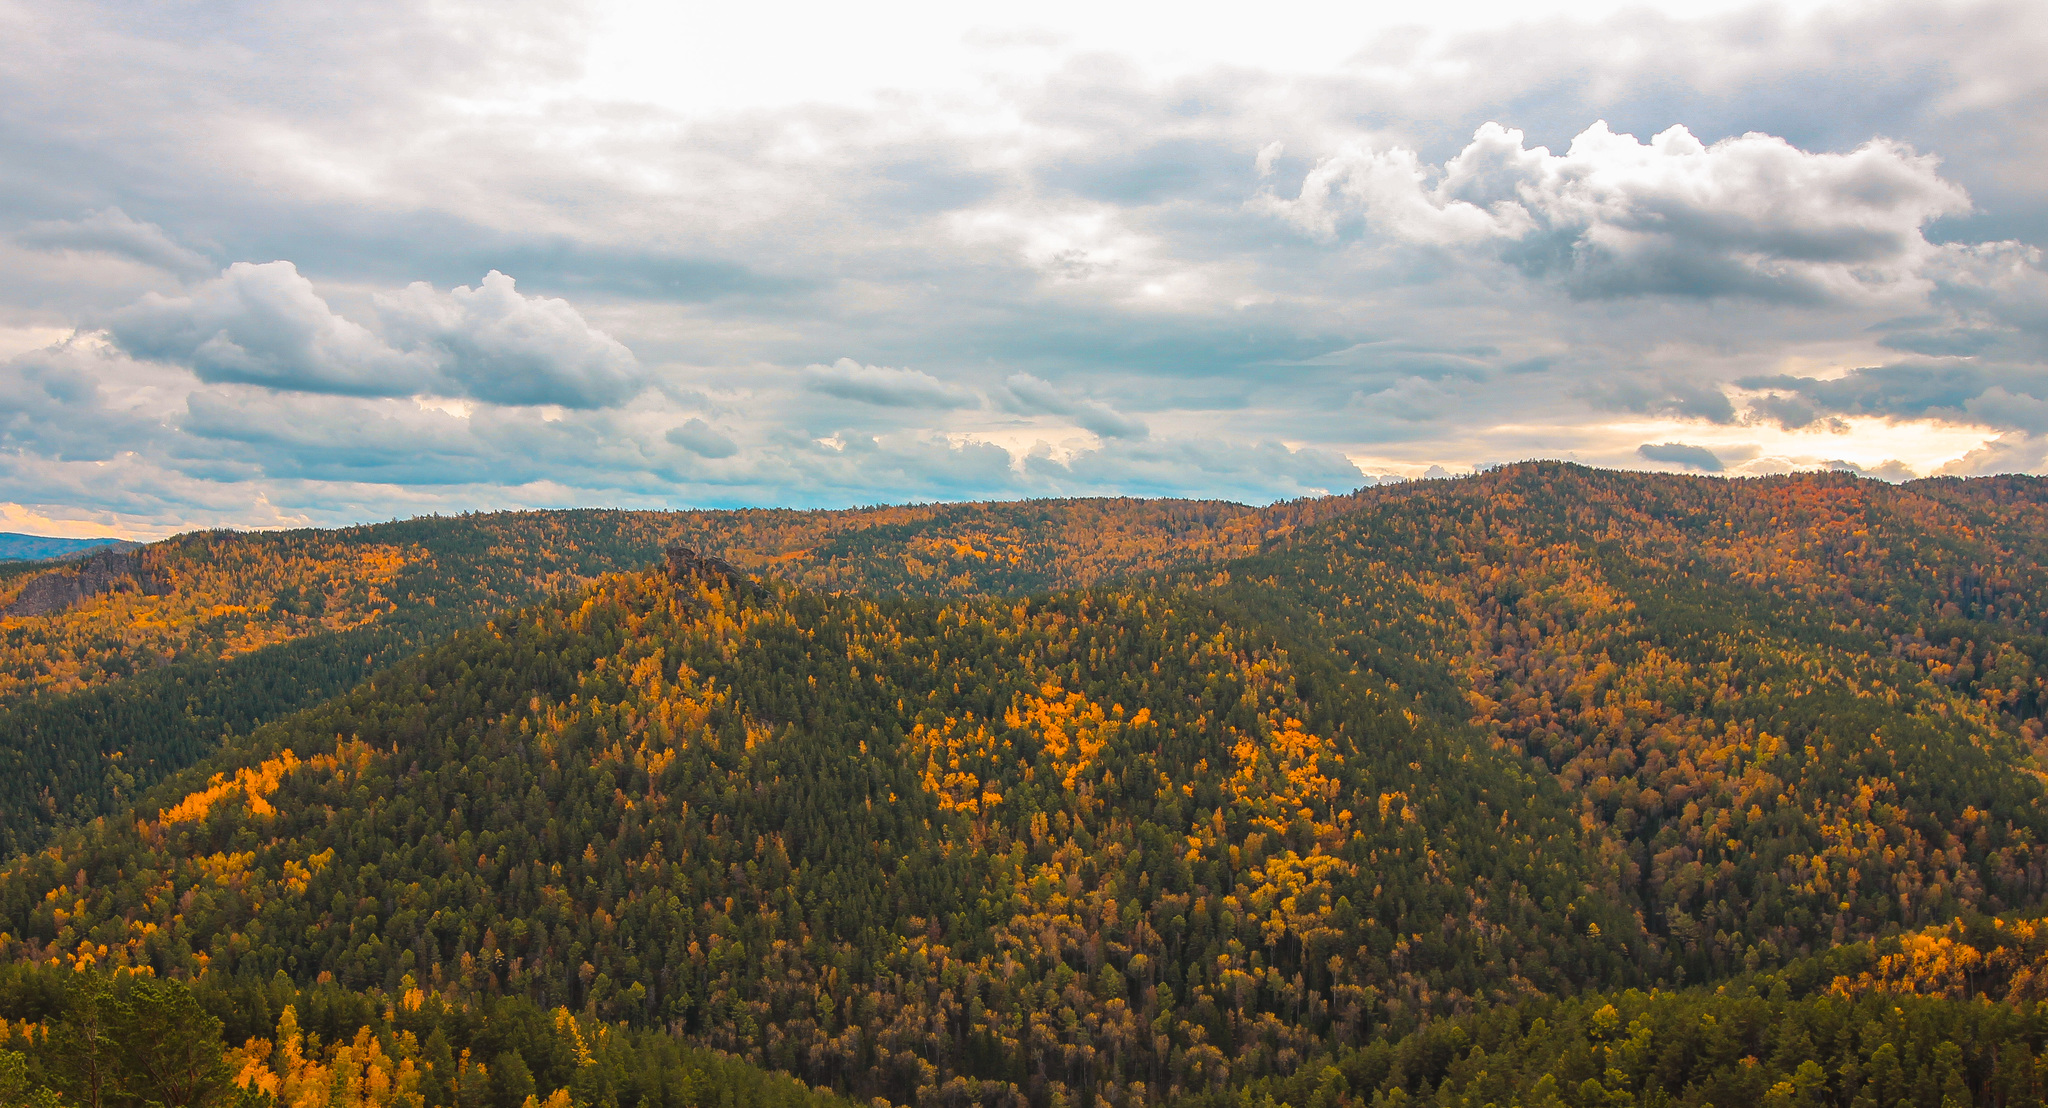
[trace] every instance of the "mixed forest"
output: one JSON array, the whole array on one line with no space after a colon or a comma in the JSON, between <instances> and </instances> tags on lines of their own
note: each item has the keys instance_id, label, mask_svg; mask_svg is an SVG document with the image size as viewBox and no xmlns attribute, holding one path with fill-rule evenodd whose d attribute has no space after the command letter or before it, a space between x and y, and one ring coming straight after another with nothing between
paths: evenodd
<instances>
[{"instance_id":1,"label":"mixed forest","mask_svg":"<svg viewBox=\"0 0 2048 1108\"><path fill-rule=\"evenodd\" d=\"M1536 463L1265 508L1173 501L1084 501L801 512L547 512L416 520L329 532L188 535L100 562L41 565L0 580L0 1104L776 1107L1131 1108L1147 1105L1908 1105L2043 1104L2048 1078L2048 481L2019 477L1887 484L1826 473L1742 481L1615 473Z\"/></svg>"}]
</instances>

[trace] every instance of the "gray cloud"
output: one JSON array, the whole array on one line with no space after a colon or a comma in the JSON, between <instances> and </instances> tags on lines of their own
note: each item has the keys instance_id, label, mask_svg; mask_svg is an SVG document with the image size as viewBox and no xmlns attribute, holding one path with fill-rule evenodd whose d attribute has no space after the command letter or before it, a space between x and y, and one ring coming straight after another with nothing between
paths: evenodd
<instances>
[{"instance_id":1,"label":"gray cloud","mask_svg":"<svg viewBox=\"0 0 2048 1108\"><path fill-rule=\"evenodd\" d=\"M2006 445L1982 456L2009 468L2016 467L2014 443L2048 431L2048 369L2033 365L1972 364L1956 360L1863 367L1834 378L1814 378L1780 374L1748 377L1736 382L1742 388L1757 391L1746 417L1794 429L1821 427L1843 432L1846 417L1875 417L1892 420L1933 420L2017 434Z\"/></svg>"},{"instance_id":2,"label":"gray cloud","mask_svg":"<svg viewBox=\"0 0 2048 1108\"><path fill-rule=\"evenodd\" d=\"M1865 466L1842 460L1828 462L1827 468L1840 472L1854 473L1859 476L1896 483L1915 479L1921 476L1903 463L1894 459L1872 466Z\"/></svg>"},{"instance_id":3,"label":"gray cloud","mask_svg":"<svg viewBox=\"0 0 2048 1108\"><path fill-rule=\"evenodd\" d=\"M1051 384L1030 374L1013 374L1005 380L1005 407L1021 414L1050 414L1071 417L1078 426L1105 439L1144 438L1150 431L1142 421L1129 417L1096 400L1069 395Z\"/></svg>"},{"instance_id":4,"label":"gray cloud","mask_svg":"<svg viewBox=\"0 0 2048 1108\"><path fill-rule=\"evenodd\" d=\"M1945 327L1892 332L1879 340L1879 345L1892 350L1935 357L1970 357L1988 352L1999 344L2001 336L1987 330L1963 327Z\"/></svg>"},{"instance_id":5,"label":"gray cloud","mask_svg":"<svg viewBox=\"0 0 2048 1108\"><path fill-rule=\"evenodd\" d=\"M1654 444L1641 444L1636 451L1637 455L1645 460L1678 465L1708 473L1719 473L1725 471L1726 467L1722 459L1711 450L1701 446L1672 442Z\"/></svg>"},{"instance_id":6,"label":"gray cloud","mask_svg":"<svg viewBox=\"0 0 2048 1108\"><path fill-rule=\"evenodd\" d=\"M1220 201L1243 195L1253 182L1243 158L1212 143L1191 136L1150 143L1138 149L1091 150L1088 158L1064 158L1041 170L1040 177L1048 184L1093 199L1120 204L1141 205L1171 201L1184 202L1191 196L1206 196Z\"/></svg>"},{"instance_id":7,"label":"gray cloud","mask_svg":"<svg viewBox=\"0 0 2048 1108\"><path fill-rule=\"evenodd\" d=\"M192 388L172 407L155 414L134 407L134 397L157 394L171 371L107 348L75 343L0 363L0 479L19 495L134 518L253 523L247 490L260 489L261 521L285 523L480 505L536 505L583 502L737 504L777 501L806 507L874 501L881 488L894 500L1106 494L1134 490L1156 495L1226 494L1261 499L1352 487L1365 479L1340 455L1272 443L1198 439L1105 440L1104 448L1056 456L1044 450L1019 459L991 443L914 432L840 433L827 443L780 431L743 449L731 436L696 418L672 427L657 408L569 411L550 416L537 408L479 405L465 415L399 398L339 397L232 383Z\"/></svg>"},{"instance_id":8,"label":"gray cloud","mask_svg":"<svg viewBox=\"0 0 2048 1108\"><path fill-rule=\"evenodd\" d=\"M126 258L176 274L187 275L209 273L216 267L209 258L175 241L159 225L134 219L117 207L109 207L75 220L49 220L33 222L13 237L18 244L39 249L102 252Z\"/></svg>"},{"instance_id":9,"label":"gray cloud","mask_svg":"<svg viewBox=\"0 0 2048 1108\"><path fill-rule=\"evenodd\" d=\"M62 462L104 463L126 452L162 449L164 427L145 412L111 404L106 380L117 367L85 345L73 342L0 362L0 445L12 452Z\"/></svg>"},{"instance_id":10,"label":"gray cloud","mask_svg":"<svg viewBox=\"0 0 2048 1108\"><path fill-rule=\"evenodd\" d=\"M717 459L730 457L738 452L738 446L730 436L715 429L700 419L693 418L667 431L664 437L670 443L683 447L695 454L708 459Z\"/></svg>"},{"instance_id":11,"label":"gray cloud","mask_svg":"<svg viewBox=\"0 0 2048 1108\"><path fill-rule=\"evenodd\" d=\"M849 358L841 358L831 365L813 364L804 372L809 388L826 395L880 407L935 410L946 410L975 406L979 402L970 390L946 383L922 371L860 364Z\"/></svg>"},{"instance_id":12,"label":"gray cloud","mask_svg":"<svg viewBox=\"0 0 2048 1108\"><path fill-rule=\"evenodd\" d=\"M196 459L201 474L223 461L237 461L272 479L371 482L403 486L457 484L490 481L519 484L537 477L532 450L496 458L463 421L445 414L361 401L314 404L287 397L203 391L190 395L178 429L211 447Z\"/></svg>"},{"instance_id":13,"label":"gray cloud","mask_svg":"<svg viewBox=\"0 0 2048 1108\"><path fill-rule=\"evenodd\" d=\"M2048 387L2048 379L2029 372L2016 381L1978 366L1931 364L1865 367L1831 380L1776 374L1743 378L1736 384L1750 390L1770 390L1772 394L1755 402L1757 413L1788 428L1804 427L1826 416L1872 416L1913 419L1918 418L1973 419L1972 407L2000 382L2018 389Z\"/></svg>"},{"instance_id":14,"label":"gray cloud","mask_svg":"<svg viewBox=\"0 0 2048 1108\"><path fill-rule=\"evenodd\" d=\"M1931 261L1929 276L1935 285L1932 301L1944 310L1933 327L1915 332L1909 325L1893 335L1892 339L1932 341L1947 339L1953 348L1915 352L1966 355L1996 355L2040 361L2048 351L2048 272L2040 246L2011 241L1967 245L1947 244Z\"/></svg>"},{"instance_id":15,"label":"gray cloud","mask_svg":"<svg viewBox=\"0 0 2048 1108\"><path fill-rule=\"evenodd\" d=\"M1737 418L1735 407L1727 395L1713 384L1680 380L1658 380L1625 377L1582 388L1581 393L1596 406L1609 410L1698 420L1721 424L1734 423Z\"/></svg>"}]
</instances>

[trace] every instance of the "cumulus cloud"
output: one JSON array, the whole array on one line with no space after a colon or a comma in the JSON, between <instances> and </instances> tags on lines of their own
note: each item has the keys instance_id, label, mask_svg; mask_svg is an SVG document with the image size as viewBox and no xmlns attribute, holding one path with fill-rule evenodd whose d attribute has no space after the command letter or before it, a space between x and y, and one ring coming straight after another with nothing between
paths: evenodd
<instances>
[{"instance_id":1,"label":"cumulus cloud","mask_svg":"<svg viewBox=\"0 0 2048 1108\"><path fill-rule=\"evenodd\" d=\"M1673 442L1653 444L1643 444L1637 448L1636 454L1645 460L1677 465L1707 473L1724 473L1726 466L1722 459L1711 450L1702 446Z\"/></svg>"},{"instance_id":2,"label":"cumulus cloud","mask_svg":"<svg viewBox=\"0 0 2048 1108\"><path fill-rule=\"evenodd\" d=\"M1019 373L1006 378L1004 402L1007 408L1020 414L1048 414L1070 417L1079 426L1103 439L1141 439L1150 433L1144 422L1123 414L1100 401L1072 395L1033 375Z\"/></svg>"},{"instance_id":3,"label":"cumulus cloud","mask_svg":"<svg viewBox=\"0 0 2048 1108\"><path fill-rule=\"evenodd\" d=\"M886 408L949 410L976 406L980 402L971 390L950 384L922 371L866 365L849 358L841 358L831 365L814 364L806 368L805 379L812 390L833 397Z\"/></svg>"},{"instance_id":4,"label":"cumulus cloud","mask_svg":"<svg viewBox=\"0 0 2048 1108\"><path fill-rule=\"evenodd\" d=\"M404 345L433 354L442 376L457 387L445 393L512 405L552 404L575 408L608 408L629 399L647 384L639 362L622 344L590 325L567 300L520 295L512 278L493 269L476 287L459 286L444 294L423 281L375 298L387 335Z\"/></svg>"},{"instance_id":5,"label":"cumulus cloud","mask_svg":"<svg viewBox=\"0 0 2048 1108\"><path fill-rule=\"evenodd\" d=\"M188 366L204 381L254 384L272 388L354 395L402 395L423 391L435 367L426 356L398 351L363 325L337 315L290 261L261 264L236 263L188 296L169 297L153 292L107 318L104 325L114 342L133 356Z\"/></svg>"},{"instance_id":6,"label":"cumulus cloud","mask_svg":"<svg viewBox=\"0 0 2048 1108\"><path fill-rule=\"evenodd\" d=\"M207 257L175 241L163 228L154 223L136 220L117 207L110 207L74 220L49 220L33 222L13 237L18 244L36 249L96 252L119 256L176 274L198 274L212 271L213 263Z\"/></svg>"},{"instance_id":7,"label":"cumulus cloud","mask_svg":"<svg viewBox=\"0 0 2048 1108\"><path fill-rule=\"evenodd\" d=\"M116 345L136 357L189 367L203 382L257 385L271 389L369 397L429 394L501 403L593 408L617 405L641 390L646 382L638 362L624 346L589 325L567 301L519 295L511 278L492 270L476 288L462 286L444 294L421 282L377 297L377 328L337 314L292 262L238 263L183 297L152 293L104 318L104 327Z\"/></svg>"},{"instance_id":8,"label":"cumulus cloud","mask_svg":"<svg viewBox=\"0 0 2048 1108\"><path fill-rule=\"evenodd\" d=\"M1440 166L1425 165L1410 148L1356 148L1322 159L1307 173L1295 198L1263 197L1261 205L1311 234L1332 239L1357 222L1394 241L1445 247L1487 246L1532 275L1557 277L1576 295L1599 298L1657 294L1822 299L1859 296L1910 281L1933 248L1923 233L1930 220L1972 210L1964 189L1940 177L1937 160L1890 140L1874 139L1845 154L1807 152L1778 137L1754 132L1705 145L1683 126L1671 126L1645 144L1598 121L1577 136L1563 155L1527 145L1523 131L1488 122L1462 151Z\"/></svg>"}]
</instances>

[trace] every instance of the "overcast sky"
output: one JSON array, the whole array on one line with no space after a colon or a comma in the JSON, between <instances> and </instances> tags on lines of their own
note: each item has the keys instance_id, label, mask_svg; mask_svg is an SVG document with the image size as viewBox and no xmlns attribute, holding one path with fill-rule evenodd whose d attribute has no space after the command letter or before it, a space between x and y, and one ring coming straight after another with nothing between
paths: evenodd
<instances>
[{"instance_id":1,"label":"overcast sky","mask_svg":"<svg viewBox=\"0 0 2048 1108\"><path fill-rule=\"evenodd\" d=\"M814 506L1053 495L1211 496L1259 502L1534 457L1731 476L1827 466L1887 477L2044 469L2048 448L2048 8L2032 2L1779 4L936 4L100 3L0 2L9 60L0 70L0 530L153 536L196 526L296 526L517 506Z\"/></svg>"}]
</instances>

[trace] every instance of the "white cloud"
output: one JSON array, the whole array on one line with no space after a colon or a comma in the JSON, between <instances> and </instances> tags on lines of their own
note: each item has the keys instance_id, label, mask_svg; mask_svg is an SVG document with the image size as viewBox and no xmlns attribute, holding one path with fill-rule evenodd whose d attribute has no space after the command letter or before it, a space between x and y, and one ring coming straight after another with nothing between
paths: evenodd
<instances>
[{"instance_id":1,"label":"white cloud","mask_svg":"<svg viewBox=\"0 0 2048 1108\"><path fill-rule=\"evenodd\" d=\"M623 345L589 324L567 300L519 295L512 278L493 269L476 287L461 286L443 294L422 281L375 298L387 335L403 345L435 353L442 378L456 387L440 391L501 404L553 404L578 408L610 407L628 400L647 383L637 359Z\"/></svg>"},{"instance_id":2,"label":"white cloud","mask_svg":"<svg viewBox=\"0 0 2048 1108\"><path fill-rule=\"evenodd\" d=\"M376 297L379 327L374 329L338 314L290 261L238 263L185 296L171 297L152 292L103 320L112 341L133 356L186 366L205 382L245 384L280 390L369 397L425 394L469 398L504 404L549 404L572 408L604 408L628 400L646 383L638 362L624 346L589 325L566 300L520 296L511 278L492 270L476 288L460 287L443 294L422 282Z\"/></svg>"},{"instance_id":3,"label":"white cloud","mask_svg":"<svg viewBox=\"0 0 2048 1108\"><path fill-rule=\"evenodd\" d=\"M1580 133L1563 155L1527 145L1524 132L1488 122L1462 151L1439 167L1424 165L1413 150L1355 148L1321 160L1305 177L1296 198L1261 197L1260 206L1319 236L1331 238L1354 218L1390 240L1433 246L1489 245L1530 273L1560 277L1577 295L1601 297L1653 294L1818 298L1862 296L1914 281L1935 249L1923 235L1929 221L1972 210L1964 190L1940 176L1936 159L1887 140L1872 140L1846 154L1807 152L1778 137L1755 132L1705 145L1682 126L1669 127L1644 144L1599 122Z\"/></svg>"},{"instance_id":4,"label":"white cloud","mask_svg":"<svg viewBox=\"0 0 2048 1108\"><path fill-rule=\"evenodd\" d=\"M1322 239L1336 238L1343 220L1362 214L1372 227L1397 239L1434 245L1465 244L1520 236L1535 227L1526 208L1511 201L1500 201L1489 207L1445 195L1443 187L1429 188L1431 174L1413 150L1398 148L1382 151L1358 147L1321 160L1304 178L1298 194L1293 200L1262 196L1261 205Z\"/></svg>"},{"instance_id":5,"label":"white cloud","mask_svg":"<svg viewBox=\"0 0 2048 1108\"><path fill-rule=\"evenodd\" d=\"M238 262L188 296L168 297L153 292L104 320L112 341L134 356L188 366L204 381L254 384L271 388L352 395L399 395L427 391L436 367L428 355L398 351L363 325L337 315L289 261L260 264Z\"/></svg>"}]
</instances>

